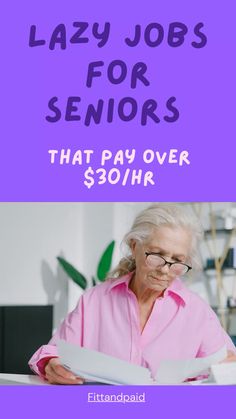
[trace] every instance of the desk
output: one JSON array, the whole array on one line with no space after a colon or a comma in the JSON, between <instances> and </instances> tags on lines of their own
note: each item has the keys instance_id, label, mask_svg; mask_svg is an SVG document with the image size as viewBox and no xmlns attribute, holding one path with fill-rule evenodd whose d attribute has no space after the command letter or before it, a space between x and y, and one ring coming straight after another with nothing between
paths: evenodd
<instances>
[{"instance_id":1,"label":"desk","mask_svg":"<svg viewBox=\"0 0 236 419\"><path fill-rule=\"evenodd\" d=\"M12 374L0 373L0 386L3 385L33 385L48 386L52 385L50 384L46 381L40 377L36 375L15 374ZM102 383L88 381L83 384L84 385L105 385Z\"/></svg>"},{"instance_id":2,"label":"desk","mask_svg":"<svg viewBox=\"0 0 236 419\"><path fill-rule=\"evenodd\" d=\"M14 374L10 374L0 373L0 385L51 385L41 378L35 375Z\"/></svg>"},{"instance_id":3,"label":"desk","mask_svg":"<svg viewBox=\"0 0 236 419\"><path fill-rule=\"evenodd\" d=\"M0 373L0 386L3 385L10 385L14 386L23 385L28 385L33 386L31 385L44 386L50 386L52 385L38 376L34 375L14 374L10 374ZM180 386L203 386L201 385L208 386L217 386L218 384L209 380L205 379L206 380L200 380L187 382L179 384L177 385ZM97 382L85 381L83 385L105 385L107 384ZM225 385L225 383L223 383L219 385Z\"/></svg>"},{"instance_id":4,"label":"desk","mask_svg":"<svg viewBox=\"0 0 236 419\"><path fill-rule=\"evenodd\" d=\"M49 386L52 385L38 376L34 375L14 374L10 374L0 373L0 386L3 385L30 385ZM200 381L201 380L190 383L192 382L181 384L184 385L192 385L210 384L212 383L207 383L206 380ZM82 385L104 385L103 383L87 381Z\"/></svg>"}]
</instances>

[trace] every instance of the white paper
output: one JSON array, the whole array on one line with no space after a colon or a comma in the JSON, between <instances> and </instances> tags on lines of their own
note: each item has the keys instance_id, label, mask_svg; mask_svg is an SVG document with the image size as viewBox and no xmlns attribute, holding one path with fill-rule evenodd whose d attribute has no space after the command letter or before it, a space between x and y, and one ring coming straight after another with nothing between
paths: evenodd
<instances>
[{"instance_id":1,"label":"white paper","mask_svg":"<svg viewBox=\"0 0 236 419\"><path fill-rule=\"evenodd\" d=\"M141 367L102 353L77 346L66 342L62 340L57 343L59 357L63 365L79 376L87 379L116 385L121 384L133 385L138 384L150 384L151 382L150 372L147 368Z\"/></svg>"},{"instance_id":2,"label":"white paper","mask_svg":"<svg viewBox=\"0 0 236 419\"><path fill-rule=\"evenodd\" d=\"M236 385L236 362L228 362L230 363L225 363L214 365L212 365L211 370L211 375L214 382L221 385Z\"/></svg>"},{"instance_id":3,"label":"white paper","mask_svg":"<svg viewBox=\"0 0 236 419\"><path fill-rule=\"evenodd\" d=\"M109 356L100 352L79 347L79 346L60 340L57 345L59 357L63 365L77 375L88 380L117 385L140 385L179 384L183 383L186 379L195 377L207 369L212 365L225 359L227 355L226 346L209 357L203 358L197 358L189 360L171 360L161 361L155 381L151 377L151 373L149 369L132 364L114 357Z\"/></svg>"},{"instance_id":4,"label":"white paper","mask_svg":"<svg viewBox=\"0 0 236 419\"><path fill-rule=\"evenodd\" d=\"M225 346L220 349L220 350L213 354L207 357L201 358L197 358L186 360L166 360L161 362L157 374L156 378L156 382L162 384L177 384L183 382L187 379L196 377L201 374L203 374L214 364L219 362L223 360L227 357L227 350Z\"/></svg>"}]
</instances>

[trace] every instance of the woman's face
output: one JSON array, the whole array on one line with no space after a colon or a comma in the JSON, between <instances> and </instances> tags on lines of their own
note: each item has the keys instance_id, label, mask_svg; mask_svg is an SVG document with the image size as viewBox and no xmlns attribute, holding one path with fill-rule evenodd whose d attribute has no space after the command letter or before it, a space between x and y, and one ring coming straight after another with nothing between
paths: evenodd
<instances>
[{"instance_id":1,"label":"woman's face","mask_svg":"<svg viewBox=\"0 0 236 419\"><path fill-rule=\"evenodd\" d=\"M145 252L153 252L158 254L164 258L169 262L182 262L188 264L188 258L191 246L191 234L185 229L181 227L161 226L161 227L154 229L152 233L144 243L134 242L132 246L132 253L136 263L135 284L143 289L150 289L159 293L164 291L171 283L175 279L177 275L170 270L169 265L167 265L160 267L152 267L148 262Z\"/></svg>"}]
</instances>

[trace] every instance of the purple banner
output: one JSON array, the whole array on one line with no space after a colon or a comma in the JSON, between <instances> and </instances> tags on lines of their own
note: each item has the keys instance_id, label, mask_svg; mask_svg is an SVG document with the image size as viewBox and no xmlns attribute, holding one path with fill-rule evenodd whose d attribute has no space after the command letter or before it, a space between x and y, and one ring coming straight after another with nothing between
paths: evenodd
<instances>
[{"instance_id":1,"label":"purple banner","mask_svg":"<svg viewBox=\"0 0 236 419\"><path fill-rule=\"evenodd\" d=\"M150 417L173 418L211 418L220 419L223 417L231 417L233 409L233 401L235 394L235 387L174 387L170 386L164 387L142 387L138 386L132 387L88 386L84 387L78 386L66 387L54 386L45 388L39 387L27 387L1 387L0 398L2 409L2 413L4 408L5 417L19 417L19 412L22 412L22 418L30 418L34 417L36 419L44 417L48 418L55 417L61 418L65 417L104 418L128 418L134 415L137 419L146 417L150 414ZM136 401L127 400L132 398ZM112 398L114 401L107 401ZM137 401L138 398L143 401ZM114 400L116 396L117 401Z\"/></svg>"},{"instance_id":2,"label":"purple banner","mask_svg":"<svg viewBox=\"0 0 236 419\"><path fill-rule=\"evenodd\" d=\"M87 2L74 0L67 2L46 1L34 2L24 0L20 2L6 2L3 16L2 77L3 104L1 130L1 184L0 197L2 201L189 201L236 200L231 179L234 165L235 131L234 98L235 86L234 33L235 1L213 3L209 1L153 1Z\"/></svg>"},{"instance_id":3,"label":"purple banner","mask_svg":"<svg viewBox=\"0 0 236 419\"><path fill-rule=\"evenodd\" d=\"M0 190L0 201L236 201L233 179L235 163L235 1L160 1L154 0L109 2L104 0L89 2L72 0L67 2L22 0L6 2L2 8L1 39L1 80L2 84ZM163 418L204 418L230 416L234 410L235 386L176 387L70 387L50 386L46 387L0 386L1 413L3 417L63 417L68 416L128 418L134 414L137 419L148 415ZM123 395L119 401L88 401L89 393ZM145 393L145 400L124 401L123 396Z\"/></svg>"}]
</instances>

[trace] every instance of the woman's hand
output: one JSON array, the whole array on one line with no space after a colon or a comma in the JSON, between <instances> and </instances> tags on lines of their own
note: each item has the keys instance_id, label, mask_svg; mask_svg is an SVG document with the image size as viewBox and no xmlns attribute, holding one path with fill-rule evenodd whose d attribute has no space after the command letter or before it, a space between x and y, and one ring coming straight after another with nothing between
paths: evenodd
<instances>
[{"instance_id":1,"label":"woman's hand","mask_svg":"<svg viewBox=\"0 0 236 419\"><path fill-rule=\"evenodd\" d=\"M236 354L232 351L227 351L227 358L222 361L223 363L226 362L236 362Z\"/></svg>"},{"instance_id":2,"label":"woman's hand","mask_svg":"<svg viewBox=\"0 0 236 419\"><path fill-rule=\"evenodd\" d=\"M77 384L81 384L85 381L80 377L76 376L72 373L64 368L61 364L58 358L53 358L51 359L50 359L45 368L45 372L46 378L50 384L70 384L68 385Z\"/></svg>"}]
</instances>

